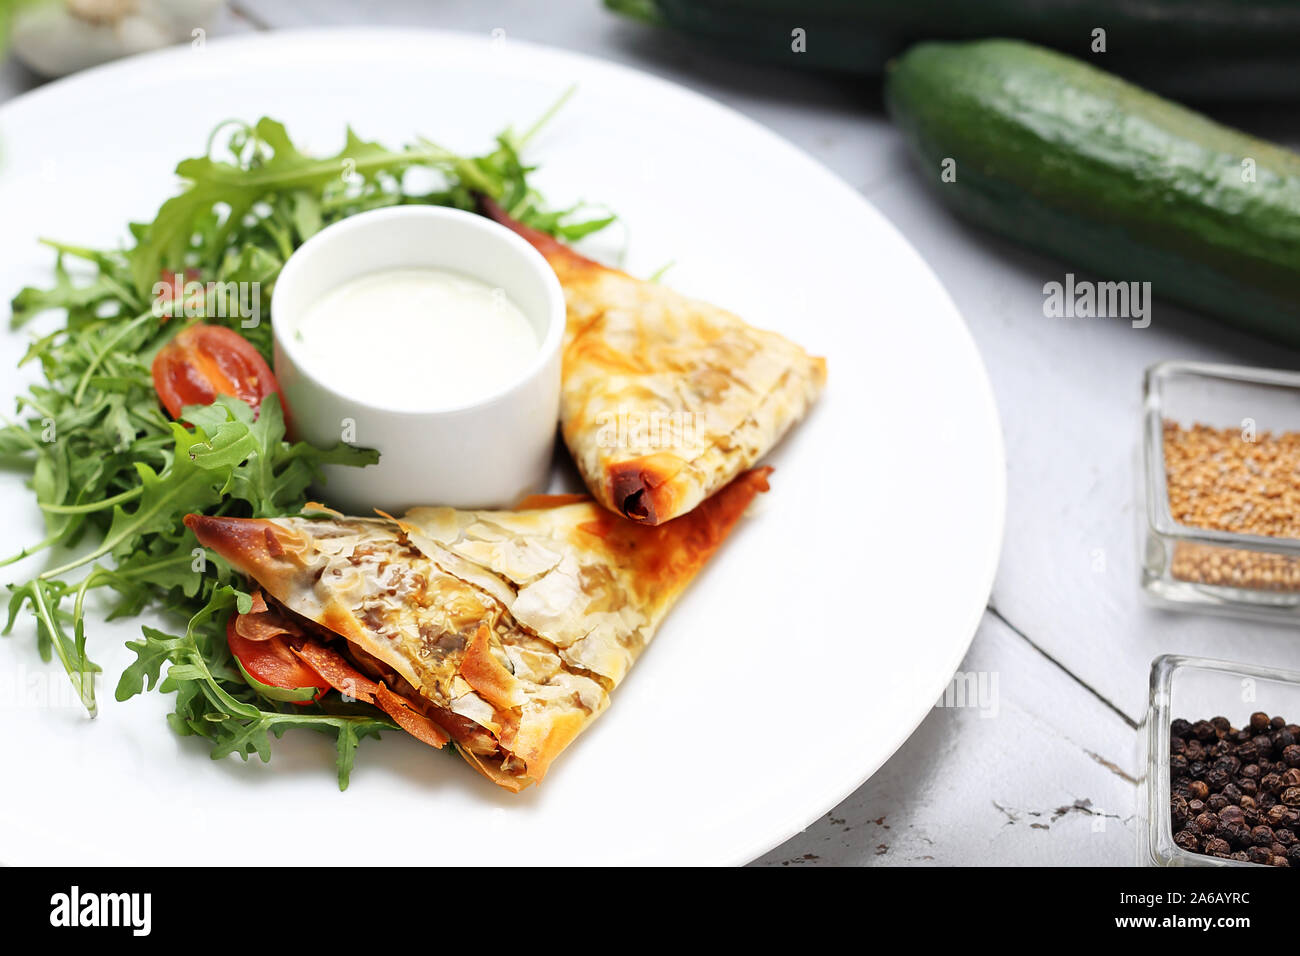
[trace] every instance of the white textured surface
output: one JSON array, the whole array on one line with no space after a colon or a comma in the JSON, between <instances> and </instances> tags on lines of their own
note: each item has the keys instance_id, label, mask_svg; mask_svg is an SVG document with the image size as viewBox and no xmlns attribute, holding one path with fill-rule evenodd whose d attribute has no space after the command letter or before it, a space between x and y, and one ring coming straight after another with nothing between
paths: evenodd
<instances>
[{"instance_id":1,"label":"white textured surface","mask_svg":"<svg viewBox=\"0 0 1300 956\"><path fill-rule=\"evenodd\" d=\"M997 677L997 708L936 709L906 745L869 782L813 827L760 859L764 865L1028 863L1130 863L1134 858L1134 790L1124 777L1135 773L1136 743L1130 723L1141 718L1149 663L1159 653L1183 651L1300 667L1300 642L1288 629L1153 612L1141 606L1136 583L1133 458L1137 439L1140 377L1144 365L1162 358L1201 358L1296 368L1297 355L1234 333L1157 302L1150 329L1134 330L1119 321L1044 319L1042 284L1063 278L1067 268L961 226L939 209L913 170L870 85L768 71L715 58L668 35L654 33L607 13L593 0L422 3L417 0L355 4L345 0L244 0L215 32L353 22L421 25L517 36L614 60L675 80L731 105L801 146L871 198L924 255L957 301L983 353L998 398L1008 452L1009 510L1002 564L988 613L962 670ZM1257 132L1296 143L1296 124L1275 113L1240 112L1225 117ZM22 92L35 82L11 64L0 69L0 99ZM797 201L797 184L776 184L755 203ZM942 597L942 552L936 551L936 597Z\"/></svg>"}]
</instances>

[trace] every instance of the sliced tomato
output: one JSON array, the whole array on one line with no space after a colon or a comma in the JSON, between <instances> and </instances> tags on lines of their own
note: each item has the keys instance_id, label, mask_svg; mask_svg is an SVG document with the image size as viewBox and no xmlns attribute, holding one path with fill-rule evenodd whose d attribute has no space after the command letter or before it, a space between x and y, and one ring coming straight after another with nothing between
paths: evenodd
<instances>
[{"instance_id":1,"label":"sliced tomato","mask_svg":"<svg viewBox=\"0 0 1300 956\"><path fill-rule=\"evenodd\" d=\"M230 650L246 673L261 684L286 690L302 690L315 688L317 692L308 700L293 701L301 706L318 700L332 688L323 677L294 653L290 643L283 637L278 636L256 641L249 640L239 634L236 624L238 614L232 614L227 623L227 639Z\"/></svg>"},{"instance_id":2,"label":"sliced tomato","mask_svg":"<svg viewBox=\"0 0 1300 956\"><path fill-rule=\"evenodd\" d=\"M373 704L380 685L359 672L339 652L307 638L300 647L293 647L294 653L346 698L351 698Z\"/></svg>"},{"instance_id":3,"label":"sliced tomato","mask_svg":"<svg viewBox=\"0 0 1300 956\"><path fill-rule=\"evenodd\" d=\"M152 363L152 375L156 391L162 403L173 418L178 418L186 405L208 405L222 394L241 399L256 411L265 397L272 393L280 394L283 409L283 396L272 371L253 346L238 333L224 326L197 324L183 330L160 350Z\"/></svg>"}]
</instances>

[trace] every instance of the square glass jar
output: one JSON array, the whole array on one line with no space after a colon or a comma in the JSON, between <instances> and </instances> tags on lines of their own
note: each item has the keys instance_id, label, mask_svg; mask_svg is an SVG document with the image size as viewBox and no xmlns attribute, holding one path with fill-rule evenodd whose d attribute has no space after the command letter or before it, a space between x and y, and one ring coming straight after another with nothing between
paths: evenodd
<instances>
[{"instance_id":1,"label":"square glass jar","mask_svg":"<svg viewBox=\"0 0 1300 956\"><path fill-rule=\"evenodd\" d=\"M1163 655L1153 661L1150 678L1149 705L1140 733L1142 778L1139 783L1138 865L1173 866L1254 867L1261 864L1222 859L1185 850L1174 843L1170 801L1170 723L1179 717L1193 722L1222 715L1239 729L1257 710L1300 723L1300 672L1194 657Z\"/></svg>"},{"instance_id":2,"label":"square glass jar","mask_svg":"<svg viewBox=\"0 0 1300 956\"><path fill-rule=\"evenodd\" d=\"M1300 432L1300 373L1194 362L1164 362L1149 367L1145 375L1141 483L1145 507L1139 508L1142 585L1149 598L1160 606L1294 622L1300 619L1300 538L1265 536L1194 527L1176 521L1171 512L1164 455L1165 421L1188 427L1199 424L1240 430L1245 441L1267 432Z\"/></svg>"}]
</instances>

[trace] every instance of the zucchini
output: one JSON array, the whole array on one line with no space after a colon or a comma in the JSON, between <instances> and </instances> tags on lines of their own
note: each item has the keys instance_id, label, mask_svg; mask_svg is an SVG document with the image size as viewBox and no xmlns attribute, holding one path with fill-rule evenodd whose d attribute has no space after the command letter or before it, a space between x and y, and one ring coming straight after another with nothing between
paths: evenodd
<instances>
[{"instance_id":1,"label":"zucchini","mask_svg":"<svg viewBox=\"0 0 1300 956\"><path fill-rule=\"evenodd\" d=\"M1150 281L1153 293L1290 344L1300 344L1300 157L1278 146L1225 127L1075 59L1018 41L990 40L959 44L925 43L910 50L892 65L885 82L886 106L937 193L957 214L1036 250L1051 252L1106 279ZM955 174L944 177L945 160Z\"/></svg>"},{"instance_id":2,"label":"zucchini","mask_svg":"<svg viewBox=\"0 0 1300 956\"><path fill-rule=\"evenodd\" d=\"M889 60L917 41L1010 37L1046 45L1081 57L1149 87L1176 96L1203 100L1300 99L1300 4L1294 0L980 0L780 0L605 0L607 8L697 37L731 55L800 67L880 76ZM792 31L797 27L806 31L806 50L792 51ZM1105 53L1093 52L1093 30L1105 29Z\"/></svg>"}]
</instances>

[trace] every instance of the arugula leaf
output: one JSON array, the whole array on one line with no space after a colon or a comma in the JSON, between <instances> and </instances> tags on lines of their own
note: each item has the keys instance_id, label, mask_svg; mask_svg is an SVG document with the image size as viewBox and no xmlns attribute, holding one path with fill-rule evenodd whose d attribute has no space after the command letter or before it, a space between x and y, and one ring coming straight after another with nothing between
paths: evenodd
<instances>
[{"instance_id":1,"label":"arugula leaf","mask_svg":"<svg viewBox=\"0 0 1300 956\"><path fill-rule=\"evenodd\" d=\"M254 517L281 515L299 510L308 485L321 478L320 466L326 464L363 466L377 463L379 455L374 450L354 448L340 442L328 450L302 442L291 444L284 442L285 428L278 396L272 393L263 400L255 421L248 406L237 400L221 395L211 406L190 406L183 411L187 420L209 431L236 423L246 427L251 444L240 462L230 467L228 480L222 489L222 494L249 503ZM200 467L211 467L213 457L230 456L228 451L211 451L200 449L193 454Z\"/></svg>"},{"instance_id":2,"label":"arugula leaf","mask_svg":"<svg viewBox=\"0 0 1300 956\"><path fill-rule=\"evenodd\" d=\"M348 785L359 740L398 727L377 713L337 713L263 696L239 667L233 672L228 652L223 653L225 618L235 610L246 612L251 608L251 596L225 585L215 588L206 605L193 615L183 635L173 636L148 626L142 629L143 640L127 642L137 659L123 672L116 691L116 699L123 702L146 688L176 693L176 707L168 719L174 730L184 736L200 735L212 741L211 756L217 760L236 753L246 760L254 752L266 763L271 757L270 738L296 727L335 735L337 743L336 767L341 791Z\"/></svg>"},{"instance_id":3,"label":"arugula leaf","mask_svg":"<svg viewBox=\"0 0 1300 956\"><path fill-rule=\"evenodd\" d=\"M291 189L320 189L363 160L373 165L381 157L393 163L393 154L376 145L363 143L349 131L347 144L339 154L327 159L313 159L294 148L282 124L265 117L249 130L245 141L250 156L246 164L218 161L206 156L183 160L175 170L189 184L184 191L163 204L152 223L140 231L140 240L130 254L132 274L138 294L146 295L165 267L174 268L191 264L196 223L222 205L224 213L213 220L218 225L208 244L215 247L224 246L222 239L238 226L256 203L270 193ZM433 157L411 157L409 163Z\"/></svg>"},{"instance_id":4,"label":"arugula leaf","mask_svg":"<svg viewBox=\"0 0 1300 956\"><path fill-rule=\"evenodd\" d=\"M19 328L39 314L52 309L88 309L103 303L121 302L122 290L117 264L108 255L97 258L98 273L89 281L75 282L65 266L65 252L59 250L55 263L55 285L47 290L27 286L15 296L11 304L11 328ZM127 300L134 304L134 298Z\"/></svg>"},{"instance_id":5,"label":"arugula leaf","mask_svg":"<svg viewBox=\"0 0 1300 956\"><path fill-rule=\"evenodd\" d=\"M132 553L145 535L175 530L185 513L201 511L220 502L222 489L228 483L231 470L258 450L248 425L229 420L215 428L211 440L200 427L191 432L175 422L171 426L176 448L169 466L160 476L148 464L136 463L140 492L135 510L128 512L120 504L114 505L112 521L104 537L92 551L66 564L42 573L40 579L49 580L106 555L124 559Z\"/></svg>"},{"instance_id":6,"label":"arugula leaf","mask_svg":"<svg viewBox=\"0 0 1300 956\"><path fill-rule=\"evenodd\" d=\"M283 263L296 246L333 221L359 211L407 202L433 203L473 210L477 191L490 194L526 224L572 241L614 222L612 215L575 223L564 222L579 212L577 207L548 212L540 196L526 182L531 168L521 162L518 151L568 96L568 92L522 139L507 130L497 138L497 149L481 157L465 158L424 138L406 148L392 149L361 139L349 127L343 149L328 158L309 157L295 147L282 124L265 116L252 126L238 125L229 142L229 159L214 159L211 154L182 161L175 170L185 183L184 190L163 204L152 223L136 225L137 244L127 255L136 294L145 300L162 271L195 267L206 273L217 273L230 255L244 257L251 246ZM445 188L418 197L404 192L404 173L418 167L431 170L447 184ZM262 269L263 280L272 282L276 269Z\"/></svg>"},{"instance_id":7,"label":"arugula leaf","mask_svg":"<svg viewBox=\"0 0 1300 956\"><path fill-rule=\"evenodd\" d=\"M45 582L35 579L22 586L11 586L12 592L4 634L10 633L18 613L25 602L30 604L38 622L38 650L43 660L49 661L52 651L57 655L88 713L93 717L97 712L94 677L102 669L90 660L86 654L84 628L80 617L76 619L73 638L68 636L64 627L64 615L59 607L67 587L59 582Z\"/></svg>"}]
</instances>

